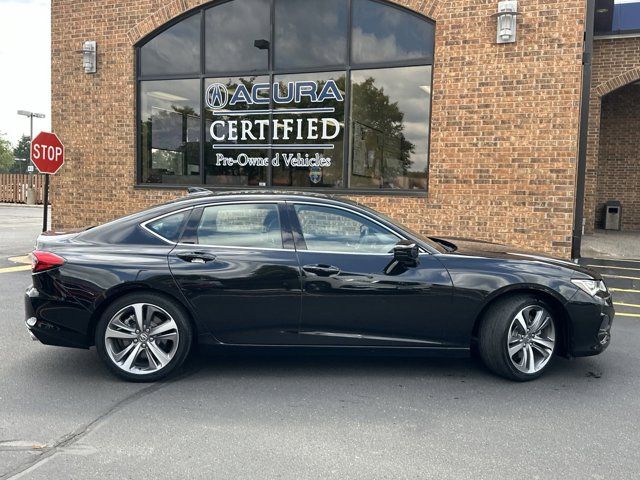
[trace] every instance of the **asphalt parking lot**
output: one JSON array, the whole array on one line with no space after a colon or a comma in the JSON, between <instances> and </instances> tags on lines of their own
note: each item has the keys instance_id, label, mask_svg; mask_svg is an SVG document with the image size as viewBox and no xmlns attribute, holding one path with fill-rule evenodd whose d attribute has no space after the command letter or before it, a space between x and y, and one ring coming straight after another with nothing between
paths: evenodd
<instances>
[{"instance_id":1,"label":"asphalt parking lot","mask_svg":"<svg viewBox=\"0 0 640 480\"><path fill-rule=\"evenodd\" d=\"M198 356L191 359L178 377L162 383L144 385L119 382L103 368L94 351L72 350L45 346L30 340L23 323L22 294L30 279L28 268L7 259L26 254L41 226L40 209L0 207L0 479L104 478L341 479L417 478L458 479L536 478L540 479L637 478L640 470L640 429L636 426L640 408L640 262L585 261L604 272L619 304L610 348L601 356L573 360L557 359L543 379L520 385L491 376L475 359L445 360L419 358L325 357L244 357Z\"/></svg>"}]
</instances>

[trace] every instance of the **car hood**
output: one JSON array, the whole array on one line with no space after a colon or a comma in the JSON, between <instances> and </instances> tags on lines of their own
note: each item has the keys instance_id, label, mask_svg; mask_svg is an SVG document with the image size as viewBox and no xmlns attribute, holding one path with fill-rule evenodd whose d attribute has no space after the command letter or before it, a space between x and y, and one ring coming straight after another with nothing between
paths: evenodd
<instances>
[{"instance_id":1,"label":"car hood","mask_svg":"<svg viewBox=\"0 0 640 480\"><path fill-rule=\"evenodd\" d=\"M464 238L450 237L430 237L437 241L443 241L450 244L455 247L455 251L448 253L452 255L470 256L511 260L534 261L568 269L596 279L602 279L599 273L579 265L571 261L561 259L545 255L538 252L521 249L507 245Z\"/></svg>"}]
</instances>

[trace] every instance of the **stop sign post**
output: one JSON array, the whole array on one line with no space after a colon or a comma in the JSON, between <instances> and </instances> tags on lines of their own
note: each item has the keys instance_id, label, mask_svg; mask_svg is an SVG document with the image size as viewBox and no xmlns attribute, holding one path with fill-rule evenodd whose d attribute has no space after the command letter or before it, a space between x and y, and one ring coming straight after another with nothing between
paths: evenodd
<instances>
[{"instance_id":1,"label":"stop sign post","mask_svg":"<svg viewBox=\"0 0 640 480\"><path fill-rule=\"evenodd\" d=\"M54 133L46 132L41 132L31 142L30 156L33 163L40 172L45 175L44 193L43 204L44 202L43 231L47 231L48 211L48 201L49 175L54 174L61 168L64 163L64 146L58 137Z\"/></svg>"}]
</instances>

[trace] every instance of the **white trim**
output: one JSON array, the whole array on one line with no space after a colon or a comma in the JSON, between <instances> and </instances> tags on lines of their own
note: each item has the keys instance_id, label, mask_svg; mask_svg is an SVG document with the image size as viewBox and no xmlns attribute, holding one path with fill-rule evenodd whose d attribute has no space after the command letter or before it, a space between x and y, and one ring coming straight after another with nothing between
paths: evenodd
<instances>
[{"instance_id":1,"label":"white trim","mask_svg":"<svg viewBox=\"0 0 640 480\"><path fill-rule=\"evenodd\" d=\"M228 205L251 204L272 204L276 206L289 203L293 205L298 204L320 206L328 208L333 208L346 211L370 221L380 226L401 240L410 240L373 218L350 208L337 205L318 202L306 201L295 201L282 199L276 200L244 200L220 199L220 201L194 205L154 217L140 224L143 229L163 241L175 247L185 247L196 248L200 247L239 250L268 251L280 251L297 253L302 252L320 254L356 255L393 256L393 252L382 253L368 252L335 251L327 250L309 250L311 249L300 250L295 247L291 249L287 248L249 247L205 244L178 243L170 241L148 228L147 224L181 212L198 208L204 208ZM431 255L430 252L420 251L421 254Z\"/></svg>"}]
</instances>

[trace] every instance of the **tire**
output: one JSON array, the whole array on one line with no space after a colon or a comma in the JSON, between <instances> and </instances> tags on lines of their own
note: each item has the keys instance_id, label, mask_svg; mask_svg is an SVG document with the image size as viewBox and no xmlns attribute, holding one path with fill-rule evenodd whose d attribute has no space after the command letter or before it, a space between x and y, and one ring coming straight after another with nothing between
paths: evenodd
<instances>
[{"instance_id":1,"label":"tire","mask_svg":"<svg viewBox=\"0 0 640 480\"><path fill-rule=\"evenodd\" d=\"M558 329L557 321L553 309L542 300L531 295L519 295L500 300L490 306L481 319L478 346L480 356L487 368L499 376L516 381L529 381L540 377L552 362L558 343L557 333Z\"/></svg>"},{"instance_id":2,"label":"tire","mask_svg":"<svg viewBox=\"0 0 640 480\"><path fill-rule=\"evenodd\" d=\"M193 336L192 328L186 312L179 304L159 294L148 292L127 294L110 304L103 313L96 327L95 343L98 354L111 372L122 379L134 382L153 382L165 378L182 365L190 352ZM141 320L144 328L139 328Z\"/></svg>"}]
</instances>

